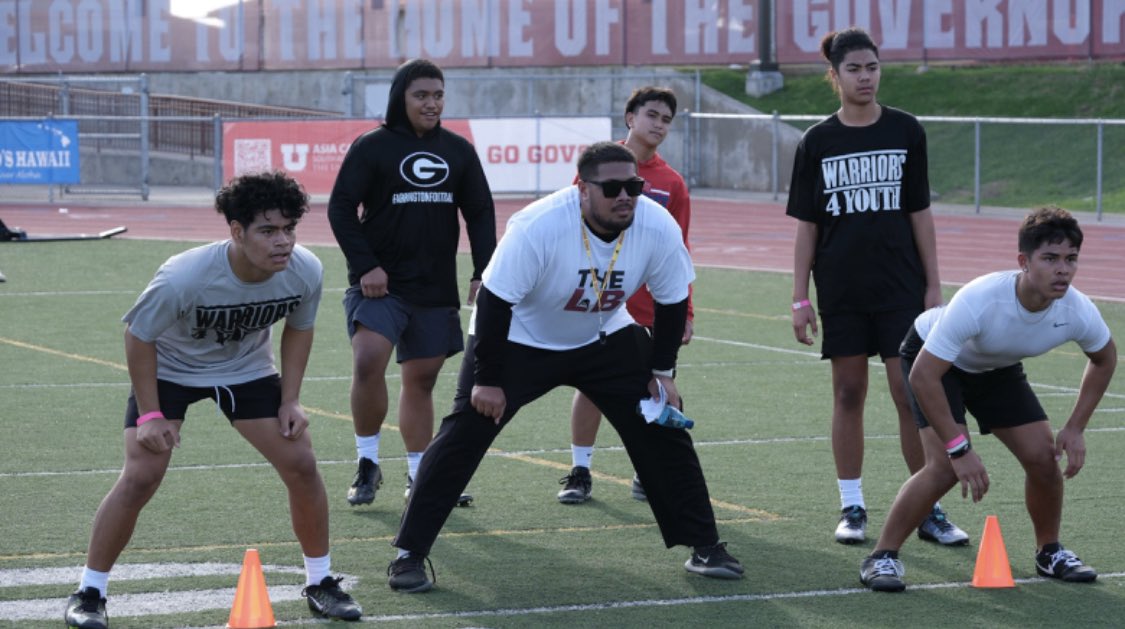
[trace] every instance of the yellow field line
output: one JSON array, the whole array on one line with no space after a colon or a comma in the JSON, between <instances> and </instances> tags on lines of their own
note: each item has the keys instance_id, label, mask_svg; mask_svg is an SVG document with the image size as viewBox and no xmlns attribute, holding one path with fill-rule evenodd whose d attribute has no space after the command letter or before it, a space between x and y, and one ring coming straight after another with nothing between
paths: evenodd
<instances>
[{"instance_id":1,"label":"yellow field line","mask_svg":"<svg viewBox=\"0 0 1125 629\"><path fill-rule=\"evenodd\" d=\"M62 351L39 345L24 342L4 337L0 337L0 343L4 343L18 348L31 350L57 356L96 364L127 372L128 368L123 364L87 356Z\"/></svg>"},{"instance_id":2,"label":"yellow field line","mask_svg":"<svg viewBox=\"0 0 1125 629\"><path fill-rule=\"evenodd\" d=\"M461 538L541 535L563 533L579 533L647 529L656 528L656 522L645 523L558 527L547 527L524 529L498 529L478 531L442 532L440 538ZM125 556L174 553L178 552L193 553L228 550L239 550L247 548L245 543L148 548L129 548L124 552ZM86 557L86 550L49 553L45 552L7 555L0 555L0 562L19 562L29 560L47 560ZM394 538L394 534L360 537L333 537L331 541L333 545L377 542L382 543L390 542ZM256 548L272 548L293 547L299 545L296 540L271 542L256 542L252 545ZM721 524L743 524L761 522L763 518L751 517L717 520Z\"/></svg>"},{"instance_id":3,"label":"yellow field line","mask_svg":"<svg viewBox=\"0 0 1125 629\"><path fill-rule=\"evenodd\" d=\"M715 507L729 510L745 514L758 521L773 521L781 519L780 515L769 512L719 500L712 497L711 504ZM552 468L567 472L571 469L569 465L532 456L524 455L510 455L498 450L489 450L495 454L525 462ZM631 488L632 480L609 475L591 470L591 476L596 479Z\"/></svg>"}]
</instances>

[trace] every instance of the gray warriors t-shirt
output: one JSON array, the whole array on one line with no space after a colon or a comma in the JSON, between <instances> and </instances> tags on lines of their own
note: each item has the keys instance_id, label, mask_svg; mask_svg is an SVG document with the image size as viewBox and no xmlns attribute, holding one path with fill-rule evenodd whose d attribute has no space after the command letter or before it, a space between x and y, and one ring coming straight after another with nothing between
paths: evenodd
<instances>
[{"instance_id":1,"label":"gray warriors t-shirt","mask_svg":"<svg viewBox=\"0 0 1125 629\"><path fill-rule=\"evenodd\" d=\"M261 282L251 283L237 279L227 258L231 242L227 240L198 247L169 258L123 318L136 338L146 342L155 342L157 351L157 378L186 386L211 386L239 384L277 373L271 341L272 324L284 319L293 328L303 330L313 328L322 290L323 267L318 258L303 246L295 246L286 269Z\"/></svg>"}]
</instances>

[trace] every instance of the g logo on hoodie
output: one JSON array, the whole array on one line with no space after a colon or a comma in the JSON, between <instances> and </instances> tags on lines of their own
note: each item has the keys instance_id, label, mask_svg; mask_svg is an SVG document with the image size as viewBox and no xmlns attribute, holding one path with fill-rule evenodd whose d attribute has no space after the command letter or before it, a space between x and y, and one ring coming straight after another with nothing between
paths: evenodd
<instances>
[{"instance_id":1,"label":"g logo on hoodie","mask_svg":"<svg viewBox=\"0 0 1125 629\"><path fill-rule=\"evenodd\" d=\"M446 161L437 155L426 152L416 152L407 156L400 164L400 174L403 179L416 186L425 188L437 186L446 181L449 175L450 168Z\"/></svg>"}]
</instances>

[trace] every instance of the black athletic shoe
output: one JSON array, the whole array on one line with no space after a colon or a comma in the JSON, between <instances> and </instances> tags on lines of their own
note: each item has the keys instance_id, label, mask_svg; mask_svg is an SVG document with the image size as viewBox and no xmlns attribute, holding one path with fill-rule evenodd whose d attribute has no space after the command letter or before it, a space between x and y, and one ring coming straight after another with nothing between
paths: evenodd
<instances>
[{"instance_id":1,"label":"black athletic shoe","mask_svg":"<svg viewBox=\"0 0 1125 629\"><path fill-rule=\"evenodd\" d=\"M739 579L743 578L744 569L741 563L726 551L726 542L721 542L712 546L695 547L691 556L685 563L684 567L687 571L711 578L730 579Z\"/></svg>"},{"instance_id":2,"label":"black athletic shoe","mask_svg":"<svg viewBox=\"0 0 1125 629\"><path fill-rule=\"evenodd\" d=\"M87 587L86 589L77 591L69 596L64 616L68 627L84 629L108 629L108 618L105 607L106 599L102 597L97 589L93 587Z\"/></svg>"},{"instance_id":3,"label":"black athletic shoe","mask_svg":"<svg viewBox=\"0 0 1125 629\"><path fill-rule=\"evenodd\" d=\"M565 504L580 504L590 499L592 492L592 479L589 468L581 466L576 466L571 469L570 473L558 482L564 486L557 496L559 502Z\"/></svg>"},{"instance_id":4,"label":"black athletic shoe","mask_svg":"<svg viewBox=\"0 0 1125 629\"><path fill-rule=\"evenodd\" d=\"M635 473L632 480L631 489L631 497L640 501L647 501L647 495L645 490L639 479L638 475Z\"/></svg>"},{"instance_id":5,"label":"black athletic shoe","mask_svg":"<svg viewBox=\"0 0 1125 629\"><path fill-rule=\"evenodd\" d=\"M352 597L340 588L339 584L343 579L326 576L319 585L311 585L304 588L302 595L306 597L309 608L314 614L330 619L351 621L360 619L362 615L362 610Z\"/></svg>"},{"instance_id":6,"label":"black athletic shoe","mask_svg":"<svg viewBox=\"0 0 1125 629\"><path fill-rule=\"evenodd\" d=\"M864 542L866 538L865 534L867 522L867 515L865 509L857 505L853 505L843 509L835 533L835 538L837 542L845 544L855 544Z\"/></svg>"},{"instance_id":7,"label":"black athletic shoe","mask_svg":"<svg viewBox=\"0 0 1125 629\"><path fill-rule=\"evenodd\" d=\"M1038 574L1045 577L1057 579L1067 582L1092 582L1096 580L1097 572L1092 568L1086 565L1072 552L1059 546L1053 551L1044 550L1036 554L1036 569Z\"/></svg>"},{"instance_id":8,"label":"black athletic shoe","mask_svg":"<svg viewBox=\"0 0 1125 629\"><path fill-rule=\"evenodd\" d=\"M905 570L900 560L889 551L880 551L865 558L861 563L860 578L861 583L875 591L886 592L900 592L906 589L905 583L902 578L905 574Z\"/></svg>"},{"instance_id":9,"label":"black athletic shoe","mask_svg":"<svg viewBox=\"0 0 1125 629\"><path fill-rule=\"evenodd\" d=\"M382 485L382 473L379 465L366 458L360 458L353 482L350 487L347 494L347 500L352 506L373 503L377 489Z\"/></svg>"},{"instance_id":10,"label":"black athletic shoe","mask_svg":"<svg viewBox=\"0 0 1125 629\"><path fill-rule=\"evenodd\" d=\"M387 569L388 585L393 590L405 593L422 593L430 590L436 581L436 575L427 557L410 554L391 561ZM433 578L428 577L425 568L428 563Z\"/></svg>"}]
</instances>

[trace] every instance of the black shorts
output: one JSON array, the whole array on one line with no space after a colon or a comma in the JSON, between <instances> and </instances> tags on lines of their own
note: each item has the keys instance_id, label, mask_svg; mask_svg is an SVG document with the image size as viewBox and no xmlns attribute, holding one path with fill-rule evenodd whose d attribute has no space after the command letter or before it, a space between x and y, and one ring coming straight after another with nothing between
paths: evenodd
<instances>
[{"instance_id":1,"label":"black shorts","mask_svg":"<svg viewBox=\"0 0 1125 629\"><path fill-rule=\"evenodd\" d=\"M884 360L898 356L900 343L917 316L922 312L918 308L870 313L852 312L821 314L822 344L822 359L859 355L872 356L877 354Z\"/></svg>"},{"instance_id":2,"label":"black shorts","mask_svg":"<svg viewBox=\"0 0 1125 629\"><path fill-rule=\"evenodd\" d=\"M273 375L236 385L208 387L188 387L164 380L157 380L159 401L162 414L169 419L184 420L188 405L206 398L213 400L229 421L277 417L281 401L281 380L279 375ZM125 417L125 428L135 427L139 414L134 392L130 391Z\"/></svg>"},{"instance_id":3,"label":"black shorts","mask_svg":"<svg viewBox=\"0 0 1125 629\"><path fill-rule=\"evenodd\" d=\"M954 420L959 424L966 425L966 409L976 418L981 434L990 434L994 428L1009 428L1044 420L1048 417L1028 383L1021 361L1013 365L980 373L969 373L954 366L942 377L942 383ZM914 419L920 429L929 425L909 386L909 373L922 346L922 340L912 325L901 345L902 368Z\"/></svg>"}]
</instances>

